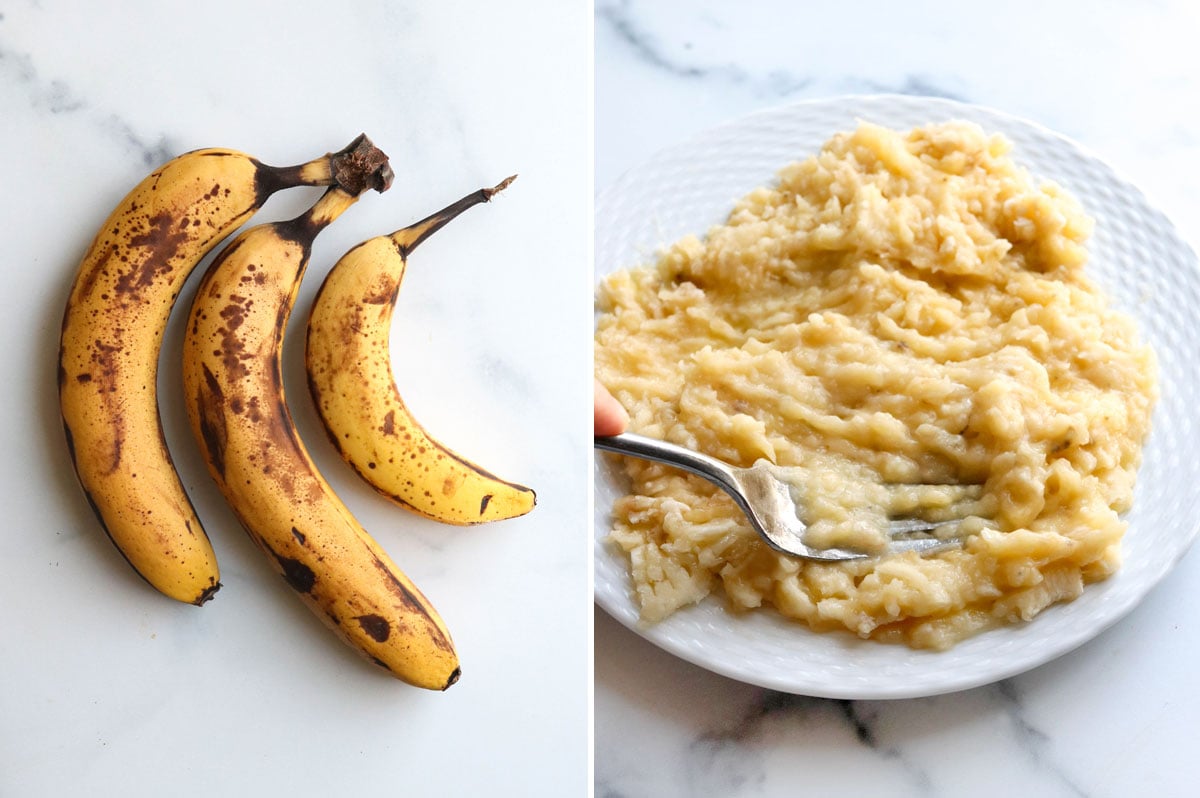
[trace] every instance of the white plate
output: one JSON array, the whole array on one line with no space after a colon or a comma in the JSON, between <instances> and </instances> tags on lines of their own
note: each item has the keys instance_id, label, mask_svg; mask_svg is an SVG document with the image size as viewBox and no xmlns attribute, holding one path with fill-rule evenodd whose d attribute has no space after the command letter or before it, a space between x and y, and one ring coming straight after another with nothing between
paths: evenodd
<instances>
[{"instance_id":1,"label":"white plate","mask_svg":"<svg viewBox=\"0 0 1200 798\"><path fill-rule=\"evenodd\" d=\"M1055 180L1073 193L1096 220L1089 269L1117 305L1134 314L1160 361L1162 398L1155 413L1124 546L1124 565L1114 577L1086 588L1078 600L1050 608L1029 624L986 632L940 654L859 640L847 634L817 634L768 610L733 616L718 594L651 627L640 627L624 554L605 543L613 500L622 494L616 475L597 456L595 470L595 601L618 620L661 648L700 666L738 680L790 693L837 698L902 698L938 694L982 685L1023 672L1076 648L1127 614L1173 567L1192 542L1200 515L1200 429L1192 419L1200 406L1200 380L1192 371L1200 359L1200 269L1195 255L1164 216L1149 205L1141 193L1093 155L1056 133L992 110L933 98L878 96L806 102L756 114L715 129L660 155L621 178L596 201L595 255L597 276L651 261L657 250L688 232L700 234L725 218L734 201L751 189L770 182L785 163L812 155L834 132L852 129L860 119L900 129L954 118L974 121L1013 140L1013 157L1037 177Z\"/></svg>"}]
</instances>

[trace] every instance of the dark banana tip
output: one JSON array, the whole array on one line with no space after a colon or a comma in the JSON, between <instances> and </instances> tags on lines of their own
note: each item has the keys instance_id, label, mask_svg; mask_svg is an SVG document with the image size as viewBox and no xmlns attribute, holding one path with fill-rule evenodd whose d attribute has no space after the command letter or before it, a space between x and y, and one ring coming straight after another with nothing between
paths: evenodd
<instances>
[{"instance_id":1,"label":"dark banana tip","mask_svg":"<svg viewBox=\"0 0 1200 798\"><path fill-rule=\"evenodd\" d=\"M491 197L508 187L518 176L515 174L508 177L495 186L489 189L483 189L484 201L490 201Z\"/></svg>"},{"instance_id":2,"label":"dark banana tip","mask_svg":"<svg viewBox=\"0 0 1200 798\"><path fill-rule=\"evenodd\" d=\"M447 680L446 684L442 688L443 691L447 689L458 681L461 675L461 667L456 667Z\"/></svg>"},{"instance_id":3,"label":"dark banana tip","mask_svg":"<svg viewBox=\"0 0 1200 798\"><path fill-rule=\"evenodd\" d=\"M219 582L205 589L194 603L197 606L201 606L205 603L213 598L216 593L223 585Z\"/></svg>"}]
</instances>

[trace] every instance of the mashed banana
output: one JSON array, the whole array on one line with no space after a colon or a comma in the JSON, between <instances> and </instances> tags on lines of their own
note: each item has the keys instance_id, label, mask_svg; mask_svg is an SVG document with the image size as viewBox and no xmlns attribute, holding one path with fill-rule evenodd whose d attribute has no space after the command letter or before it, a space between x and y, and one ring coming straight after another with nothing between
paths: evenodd
<instances>
[{"instance_id":1,"label":"mashed banana","mask_svg":"<svg viewBox=\"0 0 1200 798\"><path fill-rule=\"evenodd\" d=\"M631 412L631 429L747 466L763 460L790 475L810 526L808 543L881 549L886 512L926 509L976 514L966 546L934 556L896 555L829 565L779 555L758 539L727 495L700 479L658 464L620 458L631 491L613 507L612 541L627 553L643 619L652 623L720 588L734 609L745 610L768 604L817 630L845 629L864 637L941 650L988 627L1028 620L1055 602L1069 600L1119 567L1121 537L1156 393L1155 360L1129 317L1111 309L1084 269L1090 222L1075 200L1054 184L1038 184L1008 156L1009 142L966 123L945 123L902 133L867 124L832 138L816 157L783 168L776 185L757 189L739 201L724 224L669 246L654 266L615 273L601 283L595 350L596 375ZM960 483L968 489L895 488L906 483Z\"/></svg>"}]
</instances>

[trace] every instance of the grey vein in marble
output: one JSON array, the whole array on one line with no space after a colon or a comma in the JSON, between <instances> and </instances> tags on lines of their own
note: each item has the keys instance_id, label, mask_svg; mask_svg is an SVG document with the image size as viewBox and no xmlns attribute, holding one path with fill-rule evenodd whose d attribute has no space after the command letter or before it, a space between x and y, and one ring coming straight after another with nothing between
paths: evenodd
<instances>
[{"instance_id":1,"label":"grey vein in marble","mask_svg":"<svg viewBox=\"0 0 1200 798\"><path fill-rule=\"evenodd\" d=\"M858 741L866 748L878 754L881 758L889 760L897 765L907 774L912 785L921 793L930 791L932 784L930 776L898 748L883 745L877 727L884 706L876 702L859 702L847 700L838 700L833 702L849 725Z\"/></svg>"},{"instance_id":2,"label":"grey vein in marble","mask_svg":"<svg viewBox=\"0 0 1200 798\"><path fill-rule=\"evenodd\" d=\"M1051 741L1050 736L1036 727L1025 717L1023 703L1015 682L1011 679L995 683L994 687L1007 716L1011 721L1019 748L1027 753L1032 764L1040 770L1054 777L1061 783L1063 791L1061 794L1087 798L1088 792L1082 788L1045 756L1045 750Z\"/></svg>"},{"instance_id":3,"label":"grey vein in marble","mask_svg":"<svg viewBox=\"0 0 1200 798\"><path fill-rule=\"evenodd\" d=\"M840 700L836 703L845 719L849 722L859 742L865 746L873 749L879 747L875 732L867 718L861 716L854 701Z\"/></svg>"},{"instance_id":4,"label":"grey vein in marble","mask_svg":"<svg viewBox=\"0 0 1200 798\"><path fill-rule=\"evenodd\" d=\"M619 3L597 3L595 7L596 18L609 26L614 33L644 62L657 69L681 78L696 80L719 79L731 84L744 84L765 93L778 96L784 96L796 93L810 84L812 80L805 78L798 78L782 70L773 71L761 79L757 79L742 69L731 64L712 66L685 63L673 58L664 51L655 37L635 24L629 13L628 1Z\"/></svg>"},{"instance_id":5,"label":"grey vein in marble","mask_svg":"<svg viewBox=\"0 0 1200 798\"><path fill-rule=\"evenodd\" d=\"M0 76L11 77L16 84L22 87L30 107L36 111L46 111L53 115L60 115L91 112L91 122L113 140L131 150L144 166L153 167L163 163L178 153L180 148L165 135L160 135L156 141L148 141L116 114L106 114L94 108L64 80L42 78L30 54L14 51L0 41Z\"/></svg>"},{"instance_id":6,"label":"grey vein in marble","mask_svg":"<svg viewBox=\"0 0 1200 798\"><path fill-rule=\"evenodd\" d=\"M514 396L526 403L532 402L536 395L528 373L522 369L517 368L510 360L484 352L476 358L478 372L486 376L489 383L506 387Z\"/></svg>"},{"instance_id":7,"label":"grey vein in marble","mask_svg":"<svg viewBox=\"0 0 1200 798\"><path fill-rule=\"evenodd\" d=\"M179 154L183 148L164 134L160 134L156 141L147 141L141 136L126 122L116 115L112 114L101 120L100 124L115 140L122 142L134 151L146 167L156 167Z\"/></svg>"},{"instance_id":8,"label":"grey vein in marble","mask_svg":"<svg viewBox=\"0 0 1200 798\"><path fill-rule=\"evenodd\" d=\"M851 93L895 94L937 97L962 102L971 102L965 94L947 89L943 87L928 77L915 74L907 74L901 83L893 83L865 80L861 81L851 80Z\"/></svg>"},{"instance_id":9,"label":"grey vein in marble","mask_svg":"<svg viewBox=\"0 0 1200 798\"><path fill-rule=\"evenodd\" d=\"M774 69L762 75L755 75L733 64L717 66L689 63L669 55L658 38L638 25L630 12L629 0L619 2L600 2L595 5L595 15L598 21L608 25L615 35L645 64L679 78L691 80L720 80L732 85L742 85L758 93L783 98L817 88L818 81L811 77L800 77L785 69ZM833 93L852 94L895 94L938 97L958 101L970 101L964 93L945 87L926 75L906 74L902 81L896 83L873 80L852 76L839 81Z\"/></svg>"},{"instance_id":10,"label":"grey vein in marble","mask_svg":"<svg viewBox=\"0 0 1200 798\"><path fill-rule=\"evenodd\" d=\"M763 690L743 713L724 728L703 732L688 745L686 764L688 795L754 794L765 777L763 757L771 748L772 737L778 735L778 724L809 729L839 720L865 750L896 767L914 794L938 795L933 776L898 741L888 739L883 730L889 717L901 704L820 699ZM1022 699L1014 682L1009 680L987 688L1013 730L1013 745L1026 754L1030 766L1057 784L1054 794L1087 798L1088 792L1050 760L1047 749L1051 739L1024 716ZM604 795L616 798L621 794L610 788Z\"/></svg>"},{"instance_id":11,"label":"grey vein in marble","mask_svg":"<svg viewBox=\"0 0 1200 798\"><path fill-rule=\"evenodd\" d=\"M0 45L0 74L7 74L13 77L19 85L24 86L31 105L34 109L44 109L53 114L69 113L84 108L86 104L82 98L76 96L65 82L60 80L41 80L31 58L28 54L13 51Z\"/></svg>"},{"instance_id":12,"label":"grey vein in marble","mask_svg":"<svg viewBox=\"0 0 1200 798\"><path fill-rule=\"evenodd\" d=\"M766 728L773 721L802 726L824 725L827 719L841 719L862 747L880 758L891 762L905 774L912 788L921 793L928 793L933 785L930 776L897 747L884 745L877 729L880 711L871 711L874 703L806 697L765 690L741 717L725 730L705 732L689 746L688 773L694 780L689 786L694 795L703 789L714 795L730 794L749 784L763 780L762 769L757 761L746 756L753 749L752 742L770 742L770 730Z\"/></svg>"}]
</instances>

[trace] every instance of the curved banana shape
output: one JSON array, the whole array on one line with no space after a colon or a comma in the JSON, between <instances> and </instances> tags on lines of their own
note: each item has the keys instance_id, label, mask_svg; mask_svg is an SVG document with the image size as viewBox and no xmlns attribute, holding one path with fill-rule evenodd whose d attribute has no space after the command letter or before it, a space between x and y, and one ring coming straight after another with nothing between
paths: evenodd
<instances>
[{"instance_id":1,"label":"curved banana shape","mask_svg":"<svg viewBox=\"0 0 1200 798\"><path fill-rule=\"evenodd\" d=\"M216 557L175 470L162 433L157 402L158 358L169 314L188 276L213 246L249 218L277 190L299 185L329 185L354 172L350 166L371 143L361 136L346 149L299 166L271 167L244 153L226 149L205 149L179 156L149 175L122 200L100 229L82 261L70 293L62 325L58 379L62 419L75 470L86 495L107 534L135 570L159 591L177 600L198 605L211 598L220 585Z\"/></svg>"},{"instance_id":2,"label":"curved banana shape","mask_svg":"<svg viewBox=\"0 0 1200 798\"><path fill-rule=\"evenodd\" d=\"M477 191L412 226L367 241L347 253L329 273L314 302L307 328L306 364L310 389L329 436L346 461L382 495L421 515L446 523L465 525L515 517L529 512L535 504L534 490L499 479L434 440L410 414L398 390L391 366L390 339L393 312L409 255L424 240L468 208L488 200L515 178L509 178L494 188Z\"/></svg>"},{"instance_id":3,"label":"curved banana shape","mask_svg":"<svg viewBox=\"0 0 1200 798\"><path fill-rule=\"evenodd\" d=\"M185 401L191 426L215 481L248 532L276 569L314 612L352 646L401 679L425 688L444 689L458 679L458 660L447 628L420 592L361 527L319 473L297 433L283 394L281 355L284 333L315 235L355 201L355 195L334 187L307 213L289 222L254 227L231 242L207 271L197 291L186 328L183 356Z\"/></svg>"}]
</instances>

